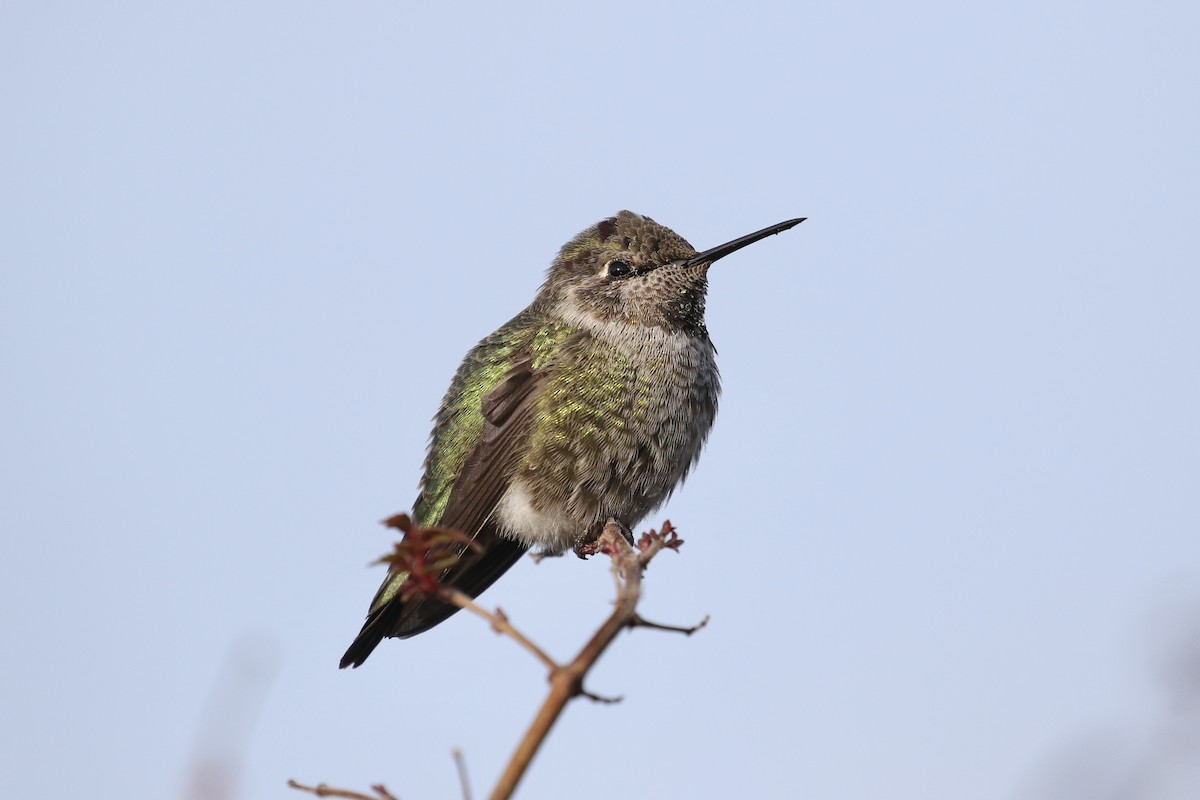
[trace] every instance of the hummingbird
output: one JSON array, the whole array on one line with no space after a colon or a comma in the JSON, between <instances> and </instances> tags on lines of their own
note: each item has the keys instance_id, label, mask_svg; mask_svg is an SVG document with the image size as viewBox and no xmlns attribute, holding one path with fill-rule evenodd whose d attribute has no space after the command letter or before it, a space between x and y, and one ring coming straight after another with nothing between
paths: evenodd
<instances>
[{"instance_id":1,"label":"hummingbird","mask_svg":"<svg viewBox=\"0 0 1200 800\"><path fill-rule=\"evenodd\" d=\"M627 531L668 498L696 464L717 412L720 380L704 317L708 269L718 260L764 238L792 228L806 218L790 219L699 253L679 234L640 214L625 210L584 230L560 249L534 302L467 353L436 415L413 516L418 524L460 530L481 547L466 548L438 580L475 598L532 549L554 556L585 544L612 518ZM409 638L436 626L459 609L430 595L402 596L408 573L392 569L376 593L361 631L341 659L340 668L360 666L385 637Z\"/></svg>"}]
</instances>

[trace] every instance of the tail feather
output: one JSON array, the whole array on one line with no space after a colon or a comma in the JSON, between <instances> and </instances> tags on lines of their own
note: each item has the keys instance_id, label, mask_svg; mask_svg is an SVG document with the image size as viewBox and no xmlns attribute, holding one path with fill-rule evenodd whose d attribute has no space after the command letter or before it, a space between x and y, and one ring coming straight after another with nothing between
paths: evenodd
<instances>
[{"instance_id":1,"label":"tail feather","mask_svg":"<svg viewBox=\"0 0 1200 800\"><path fill-rule=\"evenodd\" d=\"M453 615L460 608L431 597L419 597L406 602L397 594L389 600L372 608L362 629L341 659L340 668L360 666L384 638L408 638L428 630ZM489 522L480 532L475 541L483 548L482 552L468 550L440 578L442 583L456 588L473 598L479 595L522 557L528 551L523 545L499 534ZM395 578L394 574L389 574L388 580Z\"/></svg>"}]
</instances>

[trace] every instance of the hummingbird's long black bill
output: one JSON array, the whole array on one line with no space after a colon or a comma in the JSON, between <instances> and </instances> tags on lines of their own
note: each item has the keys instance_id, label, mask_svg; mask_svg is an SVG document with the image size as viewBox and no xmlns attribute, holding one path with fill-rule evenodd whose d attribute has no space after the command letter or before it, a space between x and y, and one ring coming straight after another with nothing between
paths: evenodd
<instances>
[{"instance_id":1,"label":"hummingbird's long black bill","mask_svg":"<svg viewBox=\"0 0 1200 800\"><path fill-rule=\"evenodd\" d=\"M807 218L797 218L776 224L702 252L697 255L682 262L682 266L693 266L713 262L762 239L786 231L802 222Z\"/></svg>"}]
</instances>

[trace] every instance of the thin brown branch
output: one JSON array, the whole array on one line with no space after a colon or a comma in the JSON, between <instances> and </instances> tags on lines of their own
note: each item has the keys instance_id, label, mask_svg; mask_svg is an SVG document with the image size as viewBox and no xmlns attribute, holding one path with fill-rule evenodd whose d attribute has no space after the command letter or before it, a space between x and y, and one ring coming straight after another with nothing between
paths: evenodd
<instances>
[{"instance_id":1,"label":"thin brown branch","mask_svg":"<svg viewBox=\"0 0 1200 800\"><path fill-rule=\"evenodd\" d=\"M585 689L581 689L578 695L599 704L611 705L623 702L624 697L619 695L614 697L610 697L597 694Z\"/></svg>"},{"instance_id":2,"label":"thin brown branch","mask_svg":"<svg viewBox=\"0 0 1200 800\"><path fill-rule=\"evenodd\" d=\"M464 754L460 748L453 748L452 755L455 762L460 781L463 800L472 800L472 796Z\"/></svg>"},{"instance_id":3,"label":"thin brown branch","mask_svg":"<svg viewBox=\"0 0 1200 800\"><path fill-rule=\"evenodd\" d=\"M444 586L439 591L440 596L446 601L472 612L488 621L494 631L503 635L507 635L536 657L547 669L553 671L559 669L559 664L516 628L511 623L500 608L495 612L490 612L478 605L467 595L454 587Z\"/></svg>"},{"instance_id":4,"label":"thin brown branch","mask_svg":"<svg viewBox=\"0 0 1200 800\"><path fill-rule=\"evenodd\" d=\"M636 614L630 623L630 627L641 627L670 632L675 632L690 636L694 633L706 627L710 619L707 614L697 625L686 627L669 625L650 621Z\"/></svg>"},{"instance_id":5,"label":"thin brown branch","mask_svg":"<svg viewBox=\"0 0 1200 800\"><path fill-rule=\"evenodd\" d=\"M307 792L319 797L328 797L347 798L351 800L399 800L382 785L376 785L371 788L377 794L369 795L349 790L334 788L322 783L315 786L307 786L289 778L287 785L292 788Z\"/></svg>"}]
</instances>

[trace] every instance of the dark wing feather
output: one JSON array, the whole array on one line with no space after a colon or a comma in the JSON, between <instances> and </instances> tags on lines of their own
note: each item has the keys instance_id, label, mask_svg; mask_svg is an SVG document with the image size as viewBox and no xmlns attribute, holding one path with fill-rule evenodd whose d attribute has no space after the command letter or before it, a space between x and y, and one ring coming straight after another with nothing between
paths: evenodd
<instances>
[{"instance_id":1,"label":"dark wing feather","mask_svg":"<svg viewBox=\"0 0 1200 800\"><path fill-rule=\"evenodd\" d=\"M515 365L481 400L485 426L479 443L469 456L451 491L449 502L438 523L439 527L452 528L472 535L483 551L465 550L457 562L439 577L443 584L457 588L472 597L482 593L527 551L524 545L500 534L493 513L503 495L532 427L540 379L529 360ZM426 596L403 603L397 595L381 605L377 601L397 575L391 574L384 584L360 633L342 658L341 667L360 665L384 637L410 637L434 627L457 611L458 607Z\"/></svg>"},{"instance_id":2,"label":"dark wing feather","mask_svg":"<svg viewBox=\"0 0 1200 800\"><path fill-rule=\"evenodd\" d=\"M447 506L437 524L473 534L487 522L504 493L531 430L536 404L537 389L540 383L527 360L515 366L490 390L480 398L485 425L479 443L468 457L462 471L454 483Z\"/></svg>"}]
</instances>

